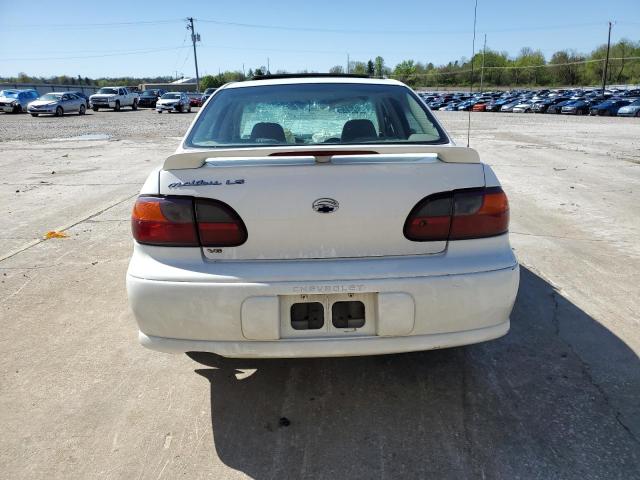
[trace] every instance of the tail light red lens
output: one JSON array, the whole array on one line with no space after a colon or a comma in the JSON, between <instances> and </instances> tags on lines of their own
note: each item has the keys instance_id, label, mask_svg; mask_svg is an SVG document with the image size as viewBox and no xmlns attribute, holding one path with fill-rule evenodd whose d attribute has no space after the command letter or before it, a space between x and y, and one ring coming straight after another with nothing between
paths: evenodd
<instances>
[{"instance_id":1,"label":"tail light red lens","mask_svg":"<svg viewBox=\"0 0 640 480\"><path fill-rule=\"evenodd\" d=\"M222 247L237 246L243 244L247 238L247 233L245 225L237 213L230 207L222 202L206 199L196 199L195 204L198 229L201 245L207 247Z\"/></svg>"},{"instance_id":2,"label":"tail light red lens","mask_svg":"<svg viewBox=\"0 0 640 480\"><path fill-rule=\"evenodd\" d=\"M448 194L441 195L437 194L426 198L415 207L405 222L404 233L406 238L416 241L430 241L445 240L448 238L451 224L452 196Z\"/></svg>"},{"instance_id":3,"label":"tail light red lens","mask_svg":"<svg viewBox=\"0 0 640 480\"><path fill-rule=\"evenodd\" d=\"M245 242L247 238L246 227L236 212L230 207L222 202L208 199L197 199L186 197L164 197L140 196L134 206L132 216L132 230L134 238L140 243L149 245L191 247L224 247L237 246Z\"/></svg>"},{"instance_id":4,"label":"tail light red lens","mask_svg":"<svg viewBox=\"0 0 640 480\"><path fill-rule=\"evenodd\" d=\"M436 241L457 240L488 237L499 235L507 232L509 220L509 210L507 197L500 187L463 190L429 196L417 204L409 215L405 223L404 234L407 239L414 241Z\"/></svg>"},{"instance_id":5,"label":"tail light red lens","mask_svg":"<svg viewBox=\"0 0 640 480\"><path fill-rule=\"evenodd\" d=\"M147 197L142 196L138 198L134 206L132 216L132 229L134 238L140 243L152 245L191 247L199 245L193 211L193 200L188 198L169 198Z\"/></svg>"}]
</instances>

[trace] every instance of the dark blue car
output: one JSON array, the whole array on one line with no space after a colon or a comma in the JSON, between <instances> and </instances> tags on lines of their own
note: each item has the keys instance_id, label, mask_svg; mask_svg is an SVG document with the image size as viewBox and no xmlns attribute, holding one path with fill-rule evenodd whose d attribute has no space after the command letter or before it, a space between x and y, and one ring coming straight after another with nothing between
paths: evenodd
<instances>
[{"instance_id":1,"label":"dark blue car","mask_svg":"<svg viewBox=\"0 0 640 480\"><path fill-rule=\"evenodd\" d=\"M561 102L549 105L547 108L546 113L556 114L560 114L562 110L563 107L568 104L573 102L575 100L573 100L568 99Z\"/></svg>"},{"instance_id":2,"label":"dark blue car","mask_svg":"<svg viewBox=\"0 0 640 480\"><path fill-rule=\"evenodd\" d=\"M613 116L617 115L619 109L624 106L631 104L631 100L611 99L603 102L590 108L590 115L607 116Z\"/></svg>"}]
</instances>

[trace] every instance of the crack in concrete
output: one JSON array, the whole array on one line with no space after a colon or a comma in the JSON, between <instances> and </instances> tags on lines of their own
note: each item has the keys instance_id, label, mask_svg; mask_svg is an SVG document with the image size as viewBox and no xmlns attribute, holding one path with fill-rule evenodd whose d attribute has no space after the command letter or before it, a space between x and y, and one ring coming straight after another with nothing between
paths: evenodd
<instances>
[{"instance_id":1,"label":"crack in concrete","mask_svg":"<svg viewBox=\"0 0 640 480\"><path fill-rule=\"evenodd\" d=\"M551 294L552 300L554 304L552 315L552 322L555 328L555 334L568 348L571 352L579 361L582 374L593 387L599 392L608 408L615 413L613 416L616 421L627 433L634 442L640 445L640 440L631 429L622 419L622 413L613 405L609 396L603 387L596 382L593 376L589 365L576 351L570 341L562 337L560 331L560 320L558 314L560 307L558 300L559 292L554 289Z\"/></svg>"},{"instance_id":2,"label":"crack in concrete","mask_svg":"<svg viewBox=\"0 0 640 480\"><path fill-rule=\"evenodd\" d=\"M122 199L104 208L85 217L66 225L53 229L56 231L65 231L89 220L137 196L137 192L127 197ZM48 240L44 238L39 238L1 257L0 258L0 262L4 261Z\"/></svg>"}]
</instances>

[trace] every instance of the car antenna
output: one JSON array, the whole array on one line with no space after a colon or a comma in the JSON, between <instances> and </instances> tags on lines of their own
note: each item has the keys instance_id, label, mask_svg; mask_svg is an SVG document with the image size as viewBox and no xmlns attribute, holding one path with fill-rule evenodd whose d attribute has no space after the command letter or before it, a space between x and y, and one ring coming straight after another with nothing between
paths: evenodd
<instances>
[{"instance_id":1,"label":"car antenna","mask_svg":"<svg viewBox=\"0 0 640 480\"><path fill-rule=\"evenodd\" d=\"M478 0L475 0L474 14L473 29L472 52L471 61L471 72L470 93L471 97L473 92L474 72L474 64L475 48L476 32L477 10ZM470 144L471 113L472 107L470 105L468 112L468 120L467 143L467 148L469 148Z\"/></svg>"}]
</instances>

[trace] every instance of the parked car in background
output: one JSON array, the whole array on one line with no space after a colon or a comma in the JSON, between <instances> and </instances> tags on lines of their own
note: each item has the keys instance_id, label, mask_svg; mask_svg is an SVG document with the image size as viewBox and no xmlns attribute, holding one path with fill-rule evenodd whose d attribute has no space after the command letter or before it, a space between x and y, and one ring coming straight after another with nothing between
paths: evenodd
<instances>
[{"instance_id":1,"label":"parked car in background","mask_svg":"<svg viewBox=\"0 0 640 480\"><path fill-rule=\"evenodd\" d=\"M546 98L538 102L534 102L531 110L535 113L546 113L549 107L556 104L566 101L569 98L561 96L555 96L553 97L549 96Z\"/></svg>"},{"instance_id":2,"label":"parked car in background","mask_svg":"<svg viewBox=\"0 0 640 480\"><path fill-rule=\"evenodd\" d=\"M129 90L125 87L105 87L100 89L97 93L90 96L90 103L93 110L97 111L101 108L111 108L115 111L120 111L121 108L131 106L132 110L137 110L139 98L138 93Z\"/></svg>"},{"instance_id":3,"label":"parked car in background","mask_svg":"<svg viewBox=\"0 0 640 480\"><path fill-rule=\"evenodd\" d=\"M514 100L512 97L501 97L496 99L495 99L488 104L486 108L486 111L495 112L499 112L504 104L509 103Z\"/></svg>"},{"instance_id":4,"label":"parked car in background","mask_svg":"<svg viewBox=\"0 0 640 480\"><path fill-rule=\"evenodd\" d=\"M150 173L132 210L133 251L126 278L129 302L139 329L139 340L145 347L166 352L210 352L227 357L317 357L383 354L451 347L486 341L505 335L518 289L519 268L508 237L509 204L492 167L481 162L476 150L455 145L440 123L406 84L386 79L305 76L229 83L216 92L216 99L202 109L175 152Z\"/></svg>"},{"instance_id":5,"label":"parked car in background","mask_svg":"<svg viewBox=\"0 0 640 480\"><path fill-rule=\"evenodd\" d=\"M80 115L84 115L86 111L86 103L85 99L71 92L52 92L44 95L29 104L27 108L28 112L34 117L44 114L51 114L60 117L67 113L74 113L76 112Z\"/></svg>"},{"instance_id":6,"label":"parked car in background","mask_svg":"<svg viewBox=\"0 0 640 480\"><path fill-rule=\"evenodd\" d=\"M86 109L90 108L90 103L89 96L87 96L84 92L78 91L71 91L68 93L71 93L85 100L85 107Z\"/></svg>"},{"instance_id":7,"label":"parked car in background","mask_svg":"<svg viewBox=\"0 0 640 480\"><path fill-rule=\"evenodd\" d=\"M191 92L189 93L187 93L187 94L189 98L191 107L201 107L203 104L203 95L199 93Z\"/></svg>"},{"instance_id":8,"label":"parked car in background","mask_svg":"<svg viewBox=\"0 0 640 480\"><path fill-rule=\"evenodd\" d=\"M157 100L167 91L163 89L149 89L143 91L138 100L138 106L141 107L151 108L155 108Z\"/></svg>"},{"instance_id":9,"label":"parked car in background","mask_svg":"<svg viewBox=\"0 0 640 480\"><path fill-rule=\"evenodd\" d=\"M617 99L613 98L605 101L597 105L591 107L589 113L590 115L607 116L616 116L620 108L630 104L632 102L629 100L625 100Z\"/></svg>"},{"instance_id":10,"label":"parked car in background","mask_svg":"<svg viewBox=\"0 0 640 480\"><path fill-rule=\"evenodd\" d=\"M161 114L163 111L172 112L178 112L182 113L187 112L191 112L190 100L188 96L185 92L167 92L161 96L156 103L156 111Z\"/></svg>"},{"instance_id":11,"label":"parked car in background","mask_svg":"<svg viewBox=\"0 0 640 480\"><path fill-rule=\"evenodd\" d=\"M508 103L503 104L500 109L500 112L512 112L514 107L519 104L522 103L522 99L518 99L512 101Z\"/></svg>"},{"instance_id":12,"label":"parked car in background","mask_svg":"<svg viewBox=\"0 0 640 480\"><path fill-rule=\"evenodd\" d=\"M17 113L26 112L28 104L32 101L38 98L39 95L37 91L32 89L7 89L3 90L0 90L0 110L6 113Z\"/></svg>"},{"instance_id":13,"label":"parked car in background","mask_svg":"<svg viewBox=\"0 0 640 480\"><path fill-rule=\"evenodd\" d=\"M513 105L512 112L515 113L531 113L533 104L530 100L525 100L527 101L522 101L514 106Z\"/></svg>"},{"instance_id":14,"label":"parked car in background","mask_svg":"<svg viewBox=\"0 0 640 480\"><path fill-rule=\"evenodd\" d=\"M561 112L563 114L584 115L588 115L590 107L592 103L587 100L582 99L580 100L576 100L566 104L562 107Z\"/></svg>"},{"instance_id":15,"label":"parked car in background","mask_svg":"<svg viewBox=\"0 0 640 480\"><path fill-rule=\"evenodd\" d=\"M487 106L488 102L480 101L479 101L472 106L471 110L474 112L482 112L486 111Z\"/></svg>"},{"instance_id":16,"label":"parked car in background","mask_svg":"<svg viewBox=\"0 0 640 480\"><path fill-rule=\"evenodd\" d=\"M640 99L636 99L629 104L625 106L620 107L617 113L618 117L619 116L640 117Z\"/></svg>"},{"instance_id":17,"label":"parked car in background","mask_svg":"<svg viewBox=\"0 0 640 480\"><path fill-rule=\"evenodd\" d=\"M218 88L206 88L204 92L202 98L202 103L204 104L208 99L217 89Z\"/></svg>"},{"instance_id":18,"label":"parked car in background","mask_svg":"<svg viewBox=\"0 0 640 480\"><path fill-rule=\"evenodd\" d=\"M568 99L567 99L560 102L549 105L545 113L552 114L561 114L562 108L563 107L568 104L572 102L572 100Z\"/></svg>"}]
</instances>

